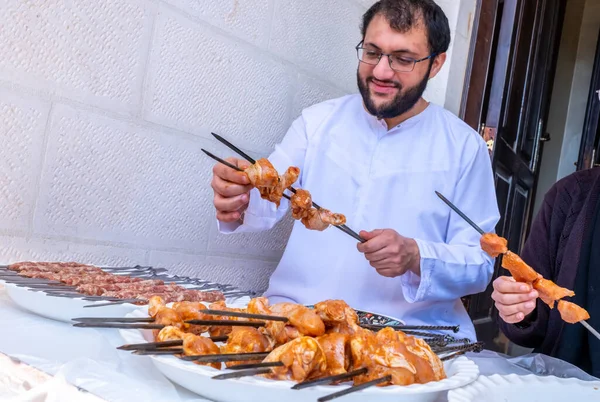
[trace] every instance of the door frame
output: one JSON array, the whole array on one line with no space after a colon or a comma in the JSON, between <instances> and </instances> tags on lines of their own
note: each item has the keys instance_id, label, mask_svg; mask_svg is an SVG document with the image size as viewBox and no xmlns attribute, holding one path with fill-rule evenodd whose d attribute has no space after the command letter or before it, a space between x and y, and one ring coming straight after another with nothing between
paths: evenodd
<instances>
[{"instance_id":1,"label":"door frame","mask_svg":"<svg viewBox=\"0 0 600 402\"><path fill-rule=\"evenodd\" d=\"M581 170L600 166L600 86L600 30L596 47L596 52L592 76L590 86L582 135L581 143L577 165L577 170Z\"/></svg>"},{"instance_id":2,"label":"door frame","mask_svg":"<svg viewBox=\"0 0 600 402\"><path fill-rule=\"evenodd\" d=\"M490 83L488 79L490 68L493 68L493 47L495 34L500 31L496 26L499 0L477 0L476 13L473 25L464 83L459 117L475 130L481 133L481 128L485 95L489 88Z\"/></svg>"},{"instance_id":3,"label":"door frame","mask_svg":"<svg viewBox=\"0 0 600 402\"><path fill-rule=\"evenodd\" d=\"M509 197L498 198L499 205L504 205L501 218L496 229L499 234L510 239L511 249L519 253L529 231L543 141L546 136L547 119L561 37L566 1L540 0L536 13L535 21L526 21L525 10L531 14L531 7L527 8L527 0L480 0L473 31L460 116L486 140L494 140L492 159L496 180L504 172L518 177L519 183L509 176ZM486 348L502 351L506 346L493 342L499 331L496 319L497 312L491 303L491 284L484 292L469 297L469 313L475 325L479 337L486 342ZM522 187L531 190L524 205L520 203L521 213L514 215L516 192ZM508 129L516 134L515 142L510 144L503 138ZM528 141L528 159L522 159L519 152L526 147L524 141ZM517 62L523 67L524 60L528 60L526 70L520 73L515 72ZM507 115L521 113L518 127ZM494 279L504 272L497 261L494 271ZM527 43L537 49L535 53L527 52ZM524 80L524 87L515 86L519 80ZM532 34L525 33L521 36L528 28L533 30ZM547 58L546 62L538 61L538 57ZM549 78L543 80L537 75L543 75ZM519 88L520 93L514 92L514 88Z\"/></svg>"}]
</instances>

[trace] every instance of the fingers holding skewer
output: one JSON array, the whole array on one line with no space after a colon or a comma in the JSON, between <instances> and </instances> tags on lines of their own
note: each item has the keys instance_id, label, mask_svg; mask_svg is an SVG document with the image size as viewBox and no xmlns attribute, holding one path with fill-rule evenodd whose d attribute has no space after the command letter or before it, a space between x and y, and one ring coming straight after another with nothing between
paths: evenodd
<instances>
[{"instance_id":1,"label":"fingers holding skewer","mask_svg":"<svg viewBox=\"0 0 600 402\"><path fill-rule=\"evenodd\" d=\"M461 211L441 194L437 192L436 193L444 202L482 235L480 241L482 250L495 259L502 254L502 267L508 270L513 278L499 277L494 282L494 291L492 295L501 317L506 323L518 323L535 310L538 297L552 309L558 304L558 309L563 320L569 323L580 323L600 340L600 333L585 322L590 316L586 310L570 302L562 299L576 295L572 290L557 285L552 281L544 278L525 262L516 254L507 249L507 240L493 233L486 233L473 222Z\"/></svg>"},{"instance_id":2,"label":"fingers holding skewer","mask_svg":"<svg viewBox=\"0 0 600 402\"><path fill-rule=\"evenodd\" d=\"M500 316L505 322L510 323L520 322L536 308L536 300L538 296L538 292L532 288L530 284L516 282L514 278L502 276L496 279L493 283L494 290L491 296L495 303L495 305L499 312Z\"/></svg>"}]
</instances>

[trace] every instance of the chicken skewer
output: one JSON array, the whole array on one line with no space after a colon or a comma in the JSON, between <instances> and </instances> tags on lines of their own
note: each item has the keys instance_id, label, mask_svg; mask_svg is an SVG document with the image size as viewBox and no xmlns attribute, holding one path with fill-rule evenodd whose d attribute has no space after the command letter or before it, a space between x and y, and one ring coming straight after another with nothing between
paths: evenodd
<instances>
[{"instance_id":1,"label":"chicken skewer","mask_svg":"<svg viewBox=\"0 0 600 402\"><path fill-rule=\"evenodd\" d=\"M600 340L600 333L584 321L590 318L588 311L572 303L562 300L565 297L571 297L575 295L574 291L558 286L553 282L544 278L528 265L517 255L508 250L507 245L507 240L492 233L486 233L480 228L453 204L442 195L436 191L436 194L453 210L479 232L482 236L480 241L482 249L492 257L495 258L503 253L502 266L510 271L516 281L532 284L533 288L537 290L540 298L544 302L552 309L558 300L558 309L562 319L566 322L571 323L575 323L579 322L596 337Z\"/></svg>"},{"instance_id":2,"label":"chicken skewer","mask_svg":"<svg viewBox=\"0 0 600 402\"><path fill-rule=\"evenodd\" d=\"M345 225L345 217L341 214L333 214L317 205L316 203L312 202L312 206L318 210L324 210L323 217L315 212L311 212L312 220L307 219L305 225L308 229L313 229L313 225L320 228L323 224L323 218L331 222L330 224L361 242L365 241L355 232ZM235 170L246 173L246 171L222 159L203 149L202 150L203 152L213 159ZM295 194L298 190L290 186L286 187ZM246 156L246 157L253 165L259 163L256 161ZM291 200L291 197L286 194L282 193L282 196ZM274 173L269 173L269 176L274 176ZM292 175L291 171L288 177ZM264 180L268 183L270 180ZM223 138L219 140L225 141ZM252 182L252 178L248 180ZM317 229L321 231L325 229ZM276 194L279 194L278 190ZM231 145L227 142L225 143Z\"/></svg>"}]
</instances>

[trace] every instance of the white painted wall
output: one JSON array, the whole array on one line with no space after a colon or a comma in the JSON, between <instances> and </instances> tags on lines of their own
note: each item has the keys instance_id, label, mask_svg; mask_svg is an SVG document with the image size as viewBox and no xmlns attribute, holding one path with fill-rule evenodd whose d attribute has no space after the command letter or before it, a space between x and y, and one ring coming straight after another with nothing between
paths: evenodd
<instances>
[{"instance_id":1,"label":"white painted wall","mask_svg":"<svg viewBox=\"0 0 600 402\"><path fill-rule=\"evenodd\" d=\"M281 138L294 118L308 105L355 91L356 56L353 48L358 42L360 17L373 0L53 0L41 1L3 0L0 6L0 254L0 263L21 260L72 260L100 264L150 264L254 290L264 290L284 247L291 227L288 220L269 233L231 236L218 235L211 205L212 192L209 186L212 162L201 153L202 146L226 157L231 152L211 138L210 131L218 132L254 155L266 155ZM455 93L448 95L449 88L462 89L462 82L447 83L449 76L460 77L464 62L446 66L438 78L429 83L428 99L458 111ZM447 0L439 2L449 15L454 33L466 34L462 25L457 29L460 2ZM465 37L454 47L465 53Z\"/></svg>"}]
</instances>

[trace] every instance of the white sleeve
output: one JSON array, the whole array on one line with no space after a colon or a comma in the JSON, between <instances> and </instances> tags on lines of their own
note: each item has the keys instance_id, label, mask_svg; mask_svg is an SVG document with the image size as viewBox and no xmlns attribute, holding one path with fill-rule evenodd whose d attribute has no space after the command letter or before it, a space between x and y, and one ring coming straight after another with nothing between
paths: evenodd
<instances>
[{"instance_id":1,"label":"white sleeve","mask_svg":"<svg viewBox=\"0 0 600 402\"><path fill-rule=\"evenodd\" d=\"M480 248L480 234L455 213L451 211L445 243L441 243L416 239L421 259L420 265L421 275L410 272L401 277L402 287L406 300L410 302L455 300L464 296L478 293L485 290L493 275L493 260ZM499 215L490 158L485 144L481 143L477 150L463 168L463 172L456 186L455 196L451 201L486 232L494 232Z\"/></svg>"},{"instance_id":2,"label":"white sleeve","mask_svg":"<svg viewBox=\"0 0 600 402\"><path fill-rule=\"evenodd\" d=\"M284 217L289 207L289 200L282 198L279 208L272 202L262 199L257 189L253 189L250 194L250 199L248 207L243 216L243 222L239 222L224 223L217 220L218 227L220 232L226 234L232 233L255 232L268 230L274 227L276 223ZM298 180L300 187L302 184L302 180L304 164L307 146L307 140L306 129L303 117L299 117L293 123L280 144L276 145L274 151L268 158L278 172L281 174L290 166L294 166L300 168L300 176Z\"/></svg>"}]
</instances>

